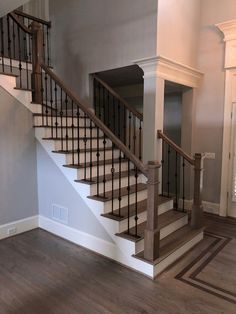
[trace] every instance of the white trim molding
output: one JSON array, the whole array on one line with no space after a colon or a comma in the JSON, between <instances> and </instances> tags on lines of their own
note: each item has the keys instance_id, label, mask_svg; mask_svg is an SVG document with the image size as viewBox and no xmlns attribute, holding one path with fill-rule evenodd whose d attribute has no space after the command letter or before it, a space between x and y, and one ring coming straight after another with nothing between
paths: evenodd
<instances>
[{"instance_id":1,"label":"white trim molding","mask_svg":"<svg viewBox=\"0 0 236 314\"><path fill-rule=\"evenodd\" d=\"M7 224L1 225L0 226L0 240L19 234L38 228L38 216L34 216L30 217L12 222Z\"/></svg>"},{"instance_id":2,"label":"white trim molding","mask_svg":"<svg viewBox=\"0 0 236 314\"><path fill-rule=\"evenodd\" d=\"M202 80L204 74L198 70L180 63L160 55L155 57L146 58L134 61L139 67L143 69L144 73L144 78L157 77L180 84L190 87L195 88L199 87Z\"/></svg>"},{"instance_id":3,"label":"white trim molding","mask_svg":"<svg viewBox=\"0 0 236 314\"><path fill-rule=\"evenodd\" d=\"M228 202L230 174L231 169L229 168L230 164L229 159L231 147L230 143L231 141L232 110L232 106L234 101L234 96L233 89L235 88L236 66L236 20L232 20L225 22L214 25L223 33L223 39L225 43L225 58L224 62L225 72L225 86L224 109L223 141L222 158L221 185L220 206L219 214L222 216L228 216Z\"/></svg>"}]
</instances>

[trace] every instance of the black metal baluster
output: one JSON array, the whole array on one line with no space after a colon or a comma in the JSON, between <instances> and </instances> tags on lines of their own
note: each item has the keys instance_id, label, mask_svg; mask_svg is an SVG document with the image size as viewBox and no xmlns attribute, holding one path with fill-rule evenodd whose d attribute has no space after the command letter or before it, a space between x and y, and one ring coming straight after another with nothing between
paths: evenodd
<instances>
[{"instance_id":1,"label":"black metal baluster","mask_svg":"<svg viewBox=\"0 0 236 314\"><path fill-rule=\"evenodd\" d=\"M100 147L99 136L99 129L97 126L97 195L99 195L99 177L100 171L99 167L100 159L100 149L99 145Z\"/></svg>"},{"instance_id":2,"label":"black metal baluster","mask_svg":"<svg viewBox=\"0 0 236 314\"><path fill-rule=\"evenodd\" d=\"M112 142L112 166L111 170L112 176L112 201L111 199L112 205L112 214L114 214L114 176L115 172L114 163L114 146Z\"/></svg>"},{"instance_id":3,"label":"black metal baluster","mask_svg":"<svg viewBox=\"0 0 236 314\"><path fill-rule=\"evenodd\" d=\"M121 120L120 122L121 118L121 112L120 108L121 110L120 101L118 101L118 138L121 139Z\"/></svg>"},{"instance_id":4,"label":"black metal baluster","mask_svg":"<svg viewBox=\"0 0 236 314\"><path fill-rule=\"evenodd\" d=\"M27 36L25 32L24 35L24 39L23 37L24 43L24 57L26 65L26 88L29 89L29 71L28 60L27 45L27 39L26 35Z\"/></svg>"},{"instance_id":5,"label":"black metal baluster","mask_svg":"<svg viewBox=\"0 0 236 314\"><path fill-rule=\"evenodd\" d=\"M138 237L138 170L136 166L135 169L135 237Z\"/></svg>"},{"instance_id":6,"label":"black metal baluster","mask_svg":"<svg viewBox=\"0 0 236 314\"><path fill-rule=\"evenodd\" d=\"M52 79L50 76L50 102L51 118L51 135L52 139L54 136L54 132L53 129L54 131L53 118L53 102L52 87Z\"/></svg>"},{"instance_id":7,"label":"black metal baluster","mask_svg":"<svg viewBox=\"0 0 236 314\"><path fill-rule=\"evenodd\" d=\"M116 127L116 114L114 113L116 112L115 108L116 110L115 101L114 95L112 99L113 114L113 133L115 133Z\"/></svg>"},{"instance_id":8,"label":"black metal baluster","mask_svg":"<svg viewBox=\"0 0 236 314\"><path fill-rule=\"evenodd\" d=\"M183 182L183 204L182 209L184 213L185 211L185 160L186 159L182 158L183 163L182 164L183 176L183 180L182 178Z\"/></svg>"},{"instance_id":9,"label":"black metal baluster","mask_svg":"<svg viewBox=\"0 0 236 314\"><path fill-rule=\"evenodd\" d=\"M42 119L42 123L43 127L45 125L44 114L44 100L43 102L44 98L44 84L43 75L43 71L41 67L41 109Z\"/></svg>"},{"instance_id":10,"label":"black metal baluster","mask_svg":"<svg viewBox=\"0 0 236 314\"><path fill-rule=\"evenodd\" d=\"M72 164L75 165L75 152L74 149L75 151L74 143L75 145L74 140L75 142L74 133L74 127L75 129L74 120L74 104L73 100L71 100L72 114L71 133L72 131ZM80 134L80 131L78 127L77 128L77 135L79 138Z\"/></svg>"},{"instance_id":11,"label":"black metal baluster","mask_svg":"<svg viewBox=\"0 0 236 314\"><path fill-rule=\"evenodd\" d=\"M47 35L46 33L47 39L47 63L49 67L50 65L50 48L49 44L50 46L49 35L49 26L47 25L46 29L47 27Z\"/></svg>"},{"instance_id":12,"label":"black metal baluster","mask_svg":"<svg viewBox=\"0 0 236 314\"><path fill-rule=\"evenodd\" d=\"M163 140L162 143L162 158L161 162L162 166L161 168L162 174L162 179L161 186L162 192L162 196L164 196L164 172L165 158L164 160L165 152L165 145Z\"/></svg>"},{"instance_id":13,"label":"black metal baluster","mask_svg":"<svg viewBox=\"0 0 236 314\"><path fill-rule=\"evenodd\" d=\"M48 82L47 84L48 80L48 77L46 71L45 74L45 78L44 76L45 82L45 107L46 119L46 123L47 127L49 125L48 120Z\"/></svg>"},{"instance_id":14,"label":"black metal baluster","mask_svg":"<svg viewBox=\"0 0 236 314\"><path fill-rule=\"evenodd\" d=\"M63 130L64 126L63 121L63 92L61 87L60 89L60 99L61 97L60 102L61 106L60 110L60 114L61 120L60 118L61 130L61 136L60 134L61 140L61 150L64 151L64 147L63 134Z\"/></svg>"},{"instance_id":15,"label":"black metal baluster","mask_svg":"<svg viewBox=\"0 0 236 314\"><path fill-rule=\"evenodd\" d=\"M142 160L142 122L140 119L139 134L139 159Z\"/></svg>"},{"instance_id":16,"label":"black metal baluster","mask_svg":"<svg viewBox=\"0 0 236 314\"><path fill-rule=\"evenodd\" d=\"M92 120L90 120L90 182L92 182L92 173L93 157L93 150L92 139L93 135L92 133L93 129L92 124Z\"/></svg>"},{"instance_id":17,"label":"black metal baluster","mask_svg":"<svg viewBox=\"0 0 236 314\"><path fill-rule=\"evenodd\" d=\"M54 137L58 138L58 110L57 95L57 86L56 81L54 86L55 98L55 103L56 107L55 112L55 119L56 121L55 120L56 132L56 136Z\"/></svg>"},{"instance_id":18,"label":"black metal baluster","mask_svg":"<svg viewBox=\"0 0 236 314\"><path fill-rule=\"evenodd\" d=\"M43 59L44 65L46 63L45 60L45 25L42 26L43 30L42 34L43 32Z\"/></svg>"},{"instance_id":19,"label":"black metal baluster","mask_svg":"<svg viewBox=\"0 0 236 314\"><path fill-rule=\"evenodd\" d=\"M76 112L77 118L77 131L78 129L77 138L77 160L79 166L80 164L80 131L79 133L80 129L80 110L78 106L77 107L77 114Z\"/></svg>"},{"instance_id":20,"label":"black metal baluster","mask_svg":"<svg viewBox=\"0 0 236 314\"><path fill-rule=\"evenodd\" d=\"M121 151L119 151L119 195L118 199L119 203L119 217L121 217L121 199L122 201L121 194L121 164L122 158Z\"/></svg>"},{"instance_id":21,"label":"black metal baluster","mask_svg":"<svg viewBox=\"0 0 236 314\"><path fill-rule=\"evenodd\" d=\"M4 54L5 53L4 46L4 27L3 18L0 19L1 35L1 58L2 70L4 73L5 69Z\"/></svg>"},{"instance_id":22,"label":"black metal baluster","mask_svg":"<svg viewBox=\"0 0 236 314\"><path fill-rule=\"evenodd\" d=\"M168 144L168 154L167 169L167 195L169 198L170 194L170 158L171 150L170 152L170 147Z\"/></svg>"},{"instance_id":23,"label":"black metal baluster","mask_svg":"<svg viewBox=\"0 0 236 314\"><path fill-rule=\"evenodd\" d=\"M175 210L178 210L178 154L176 151L175 156L175 201L174 206Z\"/></svg>"},{"instance_id":24,"label":"black metal baluster","mask_svg":"<svg viewBox=\"0 0 236 314\"><path fill-rule=\"evenodd\" d=\"M65 108L66 114L65 112L66 118L66 132L65 136L66 140L66 152L70 151L69 150L68 143L69 136L68 135L68 96L66 93L65 98Z\"/></svg>"},{"instance_id":25,"label":"black metal baluster","mask_svg":"<svg viewBox=\"0 0 236 314\"><path fill-rule=\"evenodd\" d=\"M126 118L126 111L127 111L125 106L123 104L123 133L124 131L123 138L123 142L126 146L127 145L126 132L126 121L127 123Z\"/></svg>"},{"instance_id":26,"label":"black metal baluster","mask_svg":"<svg viewBox=\"0 0 236 314\"><path fill-rule=\"evenodd\" d=\"M103 143L103 196L105 199L106 195L106 143L107 143L105 134L104 132Z\"/></svg>"},{"instance_id":27,"label":"black metal baluster","mask_svg":"<svg viewBox=\"0 0 236 314\"><path fill-rule=\"evenodd\" d=\"M12 58L11 47L11 43L10 30L10 26L9 15L7 15L7 33L8 41L7 39L8 43L8 56L10 60L10 71L12 74Z\"/></svg>"},{"instance_id":28,"label":"black metal baluster","mask_svg":"<svg viewBox=\"0 0 236 314\"><path fill-rule=\"evenodd\" d=\"M20 75L19 73L20 84L20 88L22 88L22 59L21 44L21 34L19 26L17 26L18 38L18 44L19 60L19 71Z\"/></svg>"},{"instance_id":29,"label":"black metal baluster","mask_svg":"<svg viewBox=\"0 0 236 314\"><path fill-rule=\"evenodd\" d=\"M127 188L128 194L128 208L127 215L128 213L127 228L127 233L130 234L130 160L128 160L128 184Z\"/></svg>"},{"instance_id":30,"label":"black metal baluster","mask_svg":"<svg viewBox=\"0 0 236 314\"><path fill-rule=\"evenodd\" d=\"M99 112L99 119L102 120L101 105L101 86L99 82L98 84L98 98L99 102L98 100Z\"/></svg>"},{"instance_id":31,"label":"black metal baluster","mask_svg":"<svg viewBox=\"0 0 236 314\"><path fill-rule=\"evenodd\" d=\"M16 44L15 40L16 41L15 26L15 22L13 20L12 25L12 32L13 46L13 58L16 59Z\"/></svg>"},{"instance_id":32,"label":"black metal baluster","mask_svg":"<svg viewBox=\"0 0 236 314\"><path fill-rule=\"evenodd\" d=\"M133 114L133 154L136 155L136 118Z\"/></svg>"},{"instance_id":33,"label":"black metal baluster","mask_svg":"<svg viewBox=\"0 0 236 314\"><path fill-rule=\"evenodd\" d=\"M131 122L132 116L131 118L131 113L129 110L129 125L128 129L129 127L128 133L128 137L129 141L128 144L128 148L131 149Z\"/></svg>"},{"instance_id":34,"label":"black metal baluster","mask_svg":"<svg viewBox=\"0 0 236 314\"><path fill-rule=\"evenodd\" d=\"M86 116L84 113L84 140L83 138L84 143L84 147L85 155L84 153L85 158L84 158L85 160L84 161L85 165L84 170L84 179L86 182L87 178L87 131L86 127L87 129L86 120ZM92 140L91 138L90 140Z\"/></svg>"}]
</instances>

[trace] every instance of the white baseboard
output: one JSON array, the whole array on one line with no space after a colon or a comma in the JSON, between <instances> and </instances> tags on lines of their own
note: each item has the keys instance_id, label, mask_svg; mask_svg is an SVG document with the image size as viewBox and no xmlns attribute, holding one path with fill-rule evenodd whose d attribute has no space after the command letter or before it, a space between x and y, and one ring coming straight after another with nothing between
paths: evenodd
<instances>
[{"instance_id":1,"label":"white baseboard","mask_svg":"<svg viewBox=\"0 0 236 314\"><path fill-rule=\"evenodd\" d=\"M12 222L4 225L0 225L0 240L25 232L38 228L38 216L35 216ZM9 231L11 231L10 233L9 235Z\"/></svg>"},{"instance_id":2,"label":"white baseboard","mask_svg":"<svg viewBox=\"0 0 236 314\"><path fill-rule=\"evenodd\" d=\"M205 201L203 201L203 205L204 209L205 212L217 215L219 215L220 204L216 203L209 202Z\"/></svg>"},{"instance_id":3,"label":"white baseboard","mask_svg":"<svg viewBox=\"0 0 236 314\"><path fill-rule=\"evenodd\" d=\"M115 244L96 237L87 233L81 231L63 224L57 222L48 218L39 215L39 222L38 226L42 229L58 236L69 241L93 251L106 256L114 259L114 257L117 253L117 248Z\"/></svg>"}]
</instances>

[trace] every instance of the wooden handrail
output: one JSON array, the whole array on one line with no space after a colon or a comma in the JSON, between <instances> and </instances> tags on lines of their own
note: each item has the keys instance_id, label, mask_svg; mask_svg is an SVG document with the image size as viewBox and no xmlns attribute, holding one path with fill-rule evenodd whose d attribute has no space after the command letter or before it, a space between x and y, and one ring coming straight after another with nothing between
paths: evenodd
<instances>
[{"instance_id":1,"label":"wooden handrail","mask_svg":"<svg viewBox=\"0 0 236 314\"><path fill-rule=\"evenodd\" d=\"M186 160L192 165L194 166L195 164L195 159L191 157L191 156L186 153L177 145L163 133L161 132L163 131L158 130L157 134L158 136L158 138L160 138L164 141L169 145L178 153Z\"/></svg>"},{"instance_id":2,"label":"wooden handrail","mask_svg":"<svg viewBox=\"0 0 236 314\"><path fill-rule=\"evenodd\" d=\"M143 121L143 115L134 108L123 98L116 92L105 82L101 79L95 74L92 76L102 85L115 97L131 112L132 112L134 116L136 116L139 120Z\"/></svg>"},{"instance_id":3,"label":"wooden handrail","mask_svg":"<svg viewBox=\"0 0 236 314\"><path fill-rule=\"evenodd\" d=\"M122 143L114 134L109 128L105 126L101 120L95 115L91 109L88 109L88 105L87 105L80 100L64 83L54 72L49 69L49 67L42 63L41 62L41 66L44 71L56 82L58 86L63 89L66 94L72 99L74 103L78 105L81 110L88 116L99 129L103 131L106 136L114 143L117 148L121 150L124 154L137 168L142 173L147 176L148 173L146 168L142 161L141 161Z\"/></svg>"},{"instance_id":4,"label":"wooden handrail","mask_svg":"<svg viewBox=\"0 0 236 314\"><path fill-rule=\"evenodd\" d=\"M42 19L36 17L24 12L17 10L12 11L17 15L20 16L31 19L32 20L41 24L48 25L46 26L51 27L51 21L46 21Z\"/></svg>"},{"instance_id":5,"label":"wooden handrail","mask_svg":"<svg viewBox=\"0 0 236 314\"><path fill-rule=\"evenodd\" d=\"M31 35L33 34L31 30L32 29L30 29L24 25L20 19L19 19L15 13L9 13L8 15L12 18L17 25L25 32Z\"/></svg>"}]
</instances>

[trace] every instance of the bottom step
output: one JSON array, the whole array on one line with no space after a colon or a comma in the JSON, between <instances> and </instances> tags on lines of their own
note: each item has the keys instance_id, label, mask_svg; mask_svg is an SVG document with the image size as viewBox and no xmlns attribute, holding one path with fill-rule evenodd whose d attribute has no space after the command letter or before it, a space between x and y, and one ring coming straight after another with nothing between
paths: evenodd
<instances>
[{"instance_id":1,"label":"bottom step","mask_svg":"<svg viewBox=\"0 0 236 314\"><path fill-rule=\"evenodd\" d=\"M153 265L153 278L155 277L163 271L169 266L182 256L199 242L203 239L203 228L197 229L192 229L188 224L182 228L176 231L162 240L160 242L160 257L153 262L147 261L144 257L144 251L132 256L147 263Z\"/></svg>"}]
</instances>

